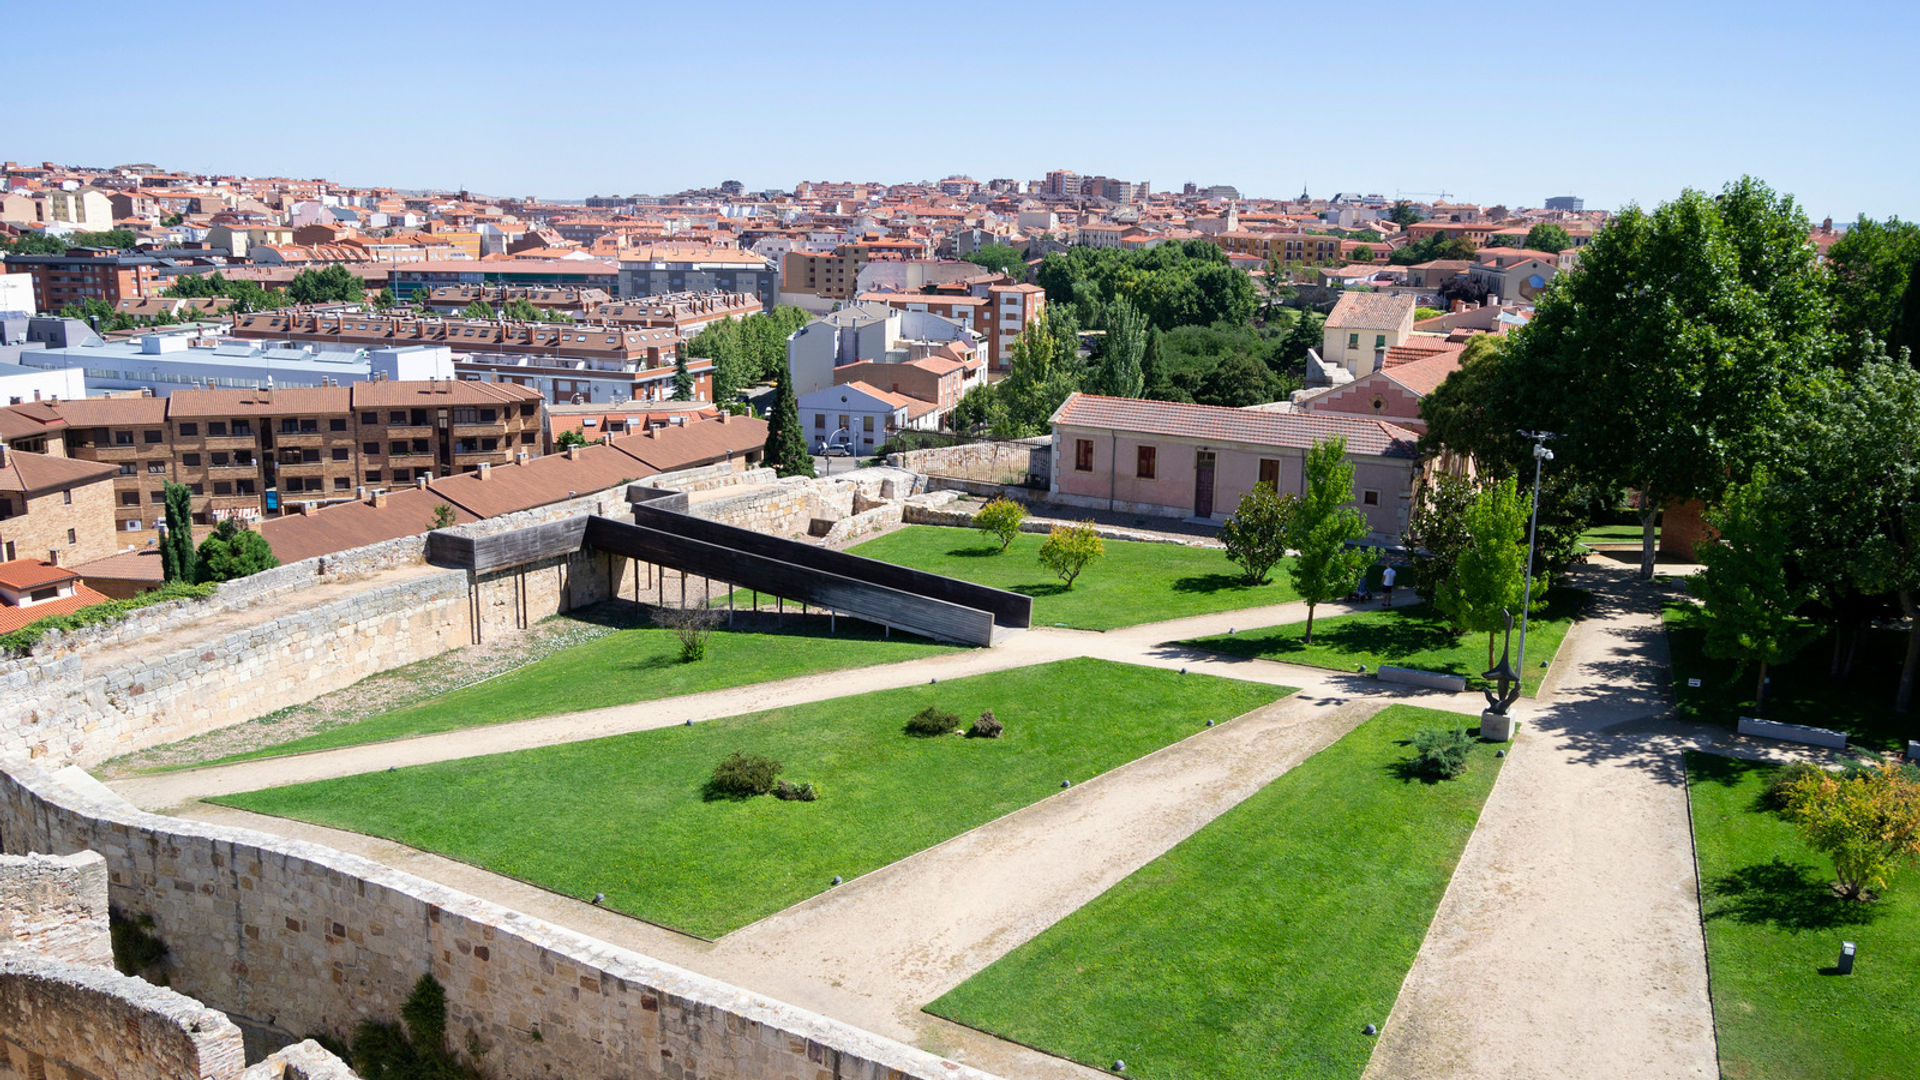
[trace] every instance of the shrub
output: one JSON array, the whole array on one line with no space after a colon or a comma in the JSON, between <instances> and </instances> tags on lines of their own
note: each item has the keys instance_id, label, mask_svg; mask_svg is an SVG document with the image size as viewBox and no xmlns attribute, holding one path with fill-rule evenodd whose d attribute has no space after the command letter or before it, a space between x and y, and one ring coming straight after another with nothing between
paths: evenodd
<instances>
[{"instance_id":1,"label":"shrub","mask_svg":"<svg viewBox=\"0 0 1920 1080\"><path fill-rule=\"evenodd\" d=\"M120 621L140 608L179 599L203 599L214 594L217 583L193 584L182 582L171 582L158 589L125 600L112 600L82 608L69 614L49 616L0 636L0 653L22 653L30 651L47 631L70 631L93 625Z\"/></svg>"},{"instance_id":2,"label":"shrub","mask_svg":"<svg viewBox=\"0 0 1920 1080\"><path fill-rule=\"evenodd\" d=\"M809 782L791 783L785 779L777 781L774 793L777 798L786 801L793 801L812 802L817 798L817 792L814 786Z\"/></svg>"},{"instance_id":3,"label":"shrub","mask_svg":"<svg viewBox=\"0 0 1920 1080\"><path fill-rule=\"evenodd\" d=\"M942 736L951 733L960 726L960 718L955 714L929 705L907 721L905 728L906 734L922 737Z\"/></svg>"},{"instance_id":4,"label":"shrub","mask_svg":"<svg viewBox=\"0 0 1920 1080\"><path fill-rule=\"evenodd\" d=\"M1243 569L1245 583L1252 585L1266 584L1272 568L1284 557L1287 537L1298 502L1297 496L1277 496L1272 485L1260 481L1240 502L1234 514L1223 524L1220 533L1228 558Z\"/></svg>"},{"instance_id":5,"label":"shrub","mask_svg":"<svg viewBox=\"0 0 1920 1080\"><path fill-rule=\"evenodd\" d=\"M143 912L129 914L116 907L109 907L110 942L116 968L123 974L137 976L163 961L169 953L169 947L154 933L155 923L151 914Z\"/></svg>"},{"instance_id":6,"label":"shrub","mask_svg":"<svg viewBox=\"0 0 1920 1080\"><path fill-rule=\"evenodd\" d=\"M653 619L657 625L674 633L680 644L680 658L682 662L694 662L703 659L709 636L721 621L721 613L710 608L691 606L666 606L655 609Z\"/></svg>"},{"instance_id":7,"label":"shrub","mask_svg":"<svg viewBox=\"0 0 1920 1080\"><path fill-rule=\"evenodd\" d=\"M1003 730L1003 725L997 719L991 709L982 712L980 716L969 729L966 734L968 738L999 738Z\"/></svg>"},{"instance_id":8,"label":"shrub","mask_svg":"<svg viewBox=\"0 0 1920 1080\"><path fill-rule=\"evenodd\" d=\"M1898 863L1920 861L1920 785L1898 765L1890 764L1842 778L1819 770L1803 775L1788 791L1787 814L1808 843L1833 858L1839 894L1848 899L1870 899L1869 887L1884 888Z\"/></svg>"},{"instance_id":9,"label":"shrub","mask_svg":"<svg viewBox=\"0 0 1920 1080\"><path fill-rule=\"evenodd\" d=\"M973 516L972 527L999 541L1000 549L1003 553L1019 533L1021 524L1027 516L1026 510L1019 504L1003 496L993 499Z\"/></svg>"},{"instance_id":10,"label":"shrub","mask_svg":"<svg viewBox=\"0 0 1920 1080\"><path fill-rule=\"evenodd\" d=\"M1038 553L1039 561L1064 581L1068 589L1086 566L1104 553L1104 543L1095 530L1094 524L1091 520L1077 524L1054 526Z\"/></svg>"},{"instance_id":11,"label":"shrub","mask_svg":"<svg viewBox=\"0 0 1920 1080\"><path fill-rule=\"evenodd\" d=\"M1823 774L1823 769L1804 761L1795 761L1779 768L1767 779L1761 798L1761 803L1769 809L1778 811L1787 809L1791 789L1807 777Z\"/></svg>"},{"instance_id":12,"label":"shrub","mask_svg":"<svg viewBox=\"0 0 1920 1080\"><path fill-rule=\"evenodd\" d=\"M1470 751L1475 741L1463 728L1450 729L1426 729L1415 734L1412 741L1415 751L1415 767L1421 773L1442 778L1454 778L1466 770Z\"/></svg>"},{"instance_id":13,"label":"shrub","mask_svg":"<svg viewBox=\"0 0 1920 1080\"><path fill-rule=\"evenodd\" d=\"M737 750L715 767L710 780L711 789L724 796L744 798L767 794L775 789L777 776L783 769L781 763L760 755L749 755Z\"/></svg>"}]
</instances>

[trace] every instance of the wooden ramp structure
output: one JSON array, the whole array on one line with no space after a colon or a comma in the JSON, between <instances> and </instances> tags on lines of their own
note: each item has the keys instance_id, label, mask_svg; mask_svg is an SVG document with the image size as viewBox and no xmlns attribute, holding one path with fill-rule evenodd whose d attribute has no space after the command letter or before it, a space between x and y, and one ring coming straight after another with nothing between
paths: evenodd
<instances>
[{"instance_id":1,"label":"wooden ramp structure","mask_svg":"<svg viewBox=\"0 0 1920 1080\"><path fill-rule=\"evenodd\" d=\"M591 514L480 537L439 530L428 534L427 557L432 564L464 569L478 576L584 550L598 551L705 578L937 640L976 645L993 645L996 635L1031 626L1031 597L776 537L690 516L686 494L636 485L627 490L635 521L631 523Z\"/></svg>"}]
</instances>

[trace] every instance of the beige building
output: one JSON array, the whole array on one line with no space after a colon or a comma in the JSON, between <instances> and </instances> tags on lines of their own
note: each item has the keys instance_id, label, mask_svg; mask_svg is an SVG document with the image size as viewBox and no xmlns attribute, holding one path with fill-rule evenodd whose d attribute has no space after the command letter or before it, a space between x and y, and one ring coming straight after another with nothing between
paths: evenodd
<instances>
[{"instance_id":1,"label":"beige building","mask_svg":"<svg viewBox=\"0 0 1920 1080\"><path fill-rule=\"evenodd\" d=\"M72 191L49 191L46 196L44 209L49 223L65 223L86 231L104 231L114 227L111 201L105 192L94 188L80 188Z\"/></svg>"},{"instance_id":2,"label":"beige building","mask_svg":"<svg viewBox=\"0 0 1920 1080\"><path fill-rule=\"evenodd\" d=\"M1416 304L1412 296L1372 292L1347 292L1341 296L1324 324L1321 359L1324 363L1343 367L1350 375L1357 376L1370 372L1378 366L1376 361L1386 350L1403 343L1412 333Z\"/></svg>"},{"instance_id":3,"label":"beige building","mask_svg":"<svg viewBox=\"0 0 1920 1080\"><path fill-rule=\"evenodd\" d=\"M0 561L39 559L66 566L113 554L117 544L112 507L114 466L12 450L0 441Z\"/></svg>"}]
</instances>

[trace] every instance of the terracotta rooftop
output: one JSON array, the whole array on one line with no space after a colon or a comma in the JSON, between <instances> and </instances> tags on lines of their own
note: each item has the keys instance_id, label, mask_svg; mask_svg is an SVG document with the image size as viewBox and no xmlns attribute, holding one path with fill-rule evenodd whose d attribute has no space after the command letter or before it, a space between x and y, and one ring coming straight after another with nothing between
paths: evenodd
<instances>
[{"instance_id":1,"label":"terracotta rooftop","mask_svg":"<svg viewBox=\"0 0 1920 1080\"><path fill-rule=\"evenodd\" d=\"M110 598L82 584L74 586L74 595L23 607L0 607L0 633L8 633L45 618L58 615L70 614L83 608L105 602Z\"/></svg>"},{"instance_id":2,"label":"terracotta rooftop","mask_svg":"<svg viewBox=\"0 0 1920 1080\"><path fill-rule=\"evenodd\" d=\"M1053 413L1052 424L1211 441L1306 449L1329 436L1346 436L1350 454L1395 457L1413 457L1417 434L1388 422L1299 412L1272 412L1074 393Z\"/></svg>"},{"instance_id":3,"label":"terracotta rooftop","mask_svg":"<svg viewBox=\"0 0 1920 1080\"><path fill-rule=\"evenodd\" d=\"M85 580L108 580L149 582L157 585L164 581L163 562L158 547L149 547L135 550L122 552L75 566L75 571Z\"/></svg>"},{"instance_id":4,"label":"terracotta rooftop","mask_svg":"<svg viewBox=\"0 0 1920 1080\"><path fill-rule=\"evenodd\" d=\"M358 382L349 387L353 407L381 408L398 406L518 404L540 402L544 397L535 389L515 384L475 380L437 380L378 381Z\"/></svg>"},{"instance_id":5,"label":"terracotta rooftop","mask_svg":"<svg viewBox=\"0 0 1920 1080\"><path fill-rule=\"evenodd\" d=\"M652 429L648 432L612 440L611 446L660 472L664 472L743 457L766 445L768 422L754 417L723 416L715 419Z\"/></svg>"},{"instance_id":6,"label":"terracotta rooftop","mask_svg":"<svg viewBox=\"0 0 1920 1080\"><path fill-rule=\"evenodd\" d=\"M608 446L591 446L571 454L559 453L536 458L524 463L490 467L484 475L478 471L432 480L427 489L437 497L477 517L490 517L538 507L643 478L660 471Z\"/></svg>"},{"instance_id":7,"label":"terracotta rooftop","mask_svg":"<svg viewBox=\"0 0 1920 1080\"><path fill-rule=\"evenodd\" d=\"M350 388L343 386L264 389L209 389L176 391L165 400L167 415L175 419L238 416L291 416L305 414L344 413L350 410Z\"/></svg>"},{"instance_id":8,"label":"terracotta rooftop","mask_svg":"<svg viewBox=\"0 0 1920 1080\"><path fill-rule=\"evenodd\" d=\"M127 396L109 398L105 397L64 400L52 406L70 426L83 428L119 425L135 425L156 426L164 424L167 413L167 399L161 397Z\"/></svg>"},{"instance_id":9,"label":"terracotta rooftop","mask_svg":"<svg viewBox=\"0 0 1920 1080\"><path fill-rule=\"evenodd\" d=\"M1413 297L1389 293L1361 292L1344 292L1323 325L1328 329L1396 329L1410 318L1416 306Z\"/></svg>"},{"instance_id":10,"label":"terracotta rooftop","mask_svg":"<svg viewBox=\"0 0 1920 1080\"><path fill-rule=\"evenodd\" d=\"M70 426L53 404L44 402L31 402L0 409L0 438L8 441L38 437Z\"/></svg>"},{"instance_id":11,"label":"terracotta rooftop","mask_svg":"<svg viewBox=\"0 0 1920 1080\"><path fill-rule=\"evenodd\" d=\"M407 488L388 492L377 507L371 498L336 504L309 514L292 514L260 521L258 531L267 539L276 557L284 564L406 536L424 534L432 529L436 508L445 504L453 511L457 525L478 520L474 514L427 489ZM95 564L90 564L82 569L91 573Z\"/></svg>"},{"instance_id":12,"label":"terracotta rooftop","mask_svg":"<svg viewBox=\"0 0 1920 1080\"><path fill-rule=\"evenodd\" d=\"M0 469L0 492L34 496L61 489L105 480L119 473L116 465L9 450Z\"/></svg>"},{"instance_id":13,"label":"terracotta rooftop","mask_svg":"<svg viewBox=\"0 0 1920 1080\"><path fill-rule=\"evenodd\" d=\"M0 585L18 591L23 591L77 579L81 576L73 570L40 560L29 558L22 558L0 563Z\"/></svg>"},{"instance_id":14,"label":"terracotta rooftop","mask_svg":"<svg viewBox=\"0 0 1920 1080\"><path fill-rule=\"evenodd\" d=\"M1434 392L1446 377L1459 369L1462 348L1456 348L1450 351L1434 353L1385 368L1381 374L1423 398Z\"/></svg>"}]
</instances>

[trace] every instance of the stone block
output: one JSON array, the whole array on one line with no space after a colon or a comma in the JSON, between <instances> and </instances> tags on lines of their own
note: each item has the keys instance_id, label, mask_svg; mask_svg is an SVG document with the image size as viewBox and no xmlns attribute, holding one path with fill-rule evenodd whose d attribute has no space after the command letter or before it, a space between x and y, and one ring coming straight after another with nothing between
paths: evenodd
<instances>
[{"instance_id":1,"label":"stone block","mask_svg":"<svg viewBox=\"0 0 1920 1080\"><path fill-rule=\"evenodd\" d=\"M1481 713L1480 737L1485 740L1499 742L1511 741L1516 723L1511 714L1499 714L1487 709Z\"/></svg>"},{"instance_id":2,"label":"stone block","mask_svg":"<svg viewBox=\"0 0 1920 1080\"><path fill-rule=\"evenodd\" d=\"M1377 676L1381 681L1391 682L1457 693L1466 690L1466 679L1460 676L1389 665L1383 665L1378 669Z\"/></svg>"},{"instance_id":3,"label":"stone block","mask_svg":"<svg viewBox=\"0 0 1920 1080\"><path fill-rule=\"evenodd\" d=\"M1738 723L1738 734L1836 749L1845 749L1848 737L1845 733L1817 727L1782 723L1747 717L1740 717Z\"/></svg>"}]
</instances>

